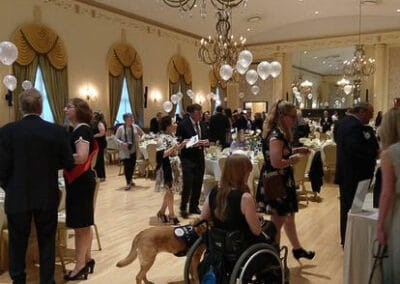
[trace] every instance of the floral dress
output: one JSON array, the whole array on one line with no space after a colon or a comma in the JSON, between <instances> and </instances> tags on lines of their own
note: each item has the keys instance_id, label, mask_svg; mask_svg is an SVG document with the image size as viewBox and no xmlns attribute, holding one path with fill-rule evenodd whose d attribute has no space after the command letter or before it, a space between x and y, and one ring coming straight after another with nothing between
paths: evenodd
<instances>
[{"instance_id":1,"label":"floral dress","mask_svg":"<svg viewBox=\"0 0 400 284\"><path fill-rule=\"evenodd\" d=\"M169 134L161 133L158 140L157 147L157 162L156 173L155 190L158 191L163 188L163 189L170 190L176 192L180 192L182 189L182 172L180 159L177 152L167 157L163 157L164 151L172 147L178 143L175 137Z\"/></svg>"}]
</instances>

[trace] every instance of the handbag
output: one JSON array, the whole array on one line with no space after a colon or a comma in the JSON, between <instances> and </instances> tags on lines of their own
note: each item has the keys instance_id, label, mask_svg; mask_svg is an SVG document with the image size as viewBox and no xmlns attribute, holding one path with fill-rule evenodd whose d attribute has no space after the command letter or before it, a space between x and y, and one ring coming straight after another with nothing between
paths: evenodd
<instances>
[{"instance_id":1,"label":"handbag","mask_svg":"<svg viewBox=\"0 0 400 284\"><path fill-rule=\"evenodd\" d=\"M376 252L375 251L377 240L374 241L373 249L373 253L374 263L370 273L369 278L368 284L374 283L373 282L373 280L376 279L378 284L379 283L383 283L384 278L383 269L383 259L388 257L387 254L387 246L381 245L379 243L379 245Z\"/></svg>"},{"instance_id":2,"label":"handbag","mask_svg":"<svg viewBox=\"0 0 400 284\"><path fill-rule=\"evenodd\" d=\"M274 172L264 173L263 178L264 197L266 201L272 200L281 199L285 198L287 194L286 191L284 176L278 171L272 171Z\"/></svg>"}]
</instances>

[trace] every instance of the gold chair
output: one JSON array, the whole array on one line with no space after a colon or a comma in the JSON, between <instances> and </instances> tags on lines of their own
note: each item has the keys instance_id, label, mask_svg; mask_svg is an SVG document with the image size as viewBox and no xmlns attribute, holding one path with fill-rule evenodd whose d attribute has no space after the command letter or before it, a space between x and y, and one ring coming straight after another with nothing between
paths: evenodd
<instances>
[{"instance_id":1,"label":"gold chair","mask_svg":"<svg viewBox=\"0 0 400 284\"><path fill-rule=\"evenodd\" d=\"M332 182L336 171L336 144L331 143L333 144L328 144L323 146L321 150L321 156L323 164L324 171L324 175L326 178L327 182Z\"/></svg>"},{"instance_id":2,"label":"gold chair","mask_svg":"<svg viewBox=\"0 0 400 284\"><path fill-rule=\"evenodd\" d=\"M294 178L295 184L299 186L299 191L298 189L297 194L300 196L305 196L306 205L308 206L309 199L308 196L304 183L306 180L306 170L308 159L309 154L304 154L306 155L301 155L300 159L297 163L293 165Z\"/></svg>"},{"instance_id":3,"label":"gold chair","mask_svg":"<svg viewBox=\"0 0 400 284\"><path fill-rule=\"evenodd\" d=\"M108 163L111 164L116 163L117 160L118 162L119 148L119 147L115 140L113 136L107 136L106 139L107 143L107 147L105 152Z\"/></svg>"},{"instance_id":4,"label":"gold chair","mask_svg":"<svg viewBox=\"0 0 400 284\"><path fill-rule=\"evenodd\" d=\"M147 144L146 148L148 156L148 163L146 169L146 177L147 179L150 171L154 174L156 169L157 163L156 155L157 145L155 144Z\"/></svg>"}]
</instances>

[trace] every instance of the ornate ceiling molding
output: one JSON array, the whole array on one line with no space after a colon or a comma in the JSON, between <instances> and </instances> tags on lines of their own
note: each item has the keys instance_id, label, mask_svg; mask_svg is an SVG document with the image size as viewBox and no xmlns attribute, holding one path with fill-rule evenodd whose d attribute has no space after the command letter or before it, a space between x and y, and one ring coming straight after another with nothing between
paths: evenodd
<instances>
[{"instance_id":1,"label":"ornate ceiling molding","mask_svg":"<svg viewBox=\"0 0 400 284\"><path fill-rule=\"evenodd\" d=\"M166 26L164 27L153 23L142 18L138 19L138 16L119 10L113 9L107 6L98 4L99 3L89 0L41 0L46 5L51 5L69 12L88 17L98 20L107 21L114 24L119 24L121 28L124 28L128 30L133 30L168 39L175 42L177 41L192 45L197 47L200 37L190 34L183 34L182 32L176 31Z\"/></svg>"}]
</instances>

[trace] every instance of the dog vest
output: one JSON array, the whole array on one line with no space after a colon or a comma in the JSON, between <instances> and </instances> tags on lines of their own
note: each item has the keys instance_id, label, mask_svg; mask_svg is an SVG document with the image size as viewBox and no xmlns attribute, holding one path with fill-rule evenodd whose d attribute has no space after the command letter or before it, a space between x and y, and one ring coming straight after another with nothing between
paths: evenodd
<instances>
[{"instance_id":1,"label":"dog vest","mask_svg":"<svg viewBox=\"0 0 400 284\"><path fill-rule=\"evenodd\" d=\"M174 230L174 234L176 238L183 240L186 244L186 248L184 250L180 251L174 255L178 257L185 256L190 247L192 246L199 237L199 236L194 229L194 226L189 224L189 225L180 226L175 228Z\"/></svg>"}]
</instances>

